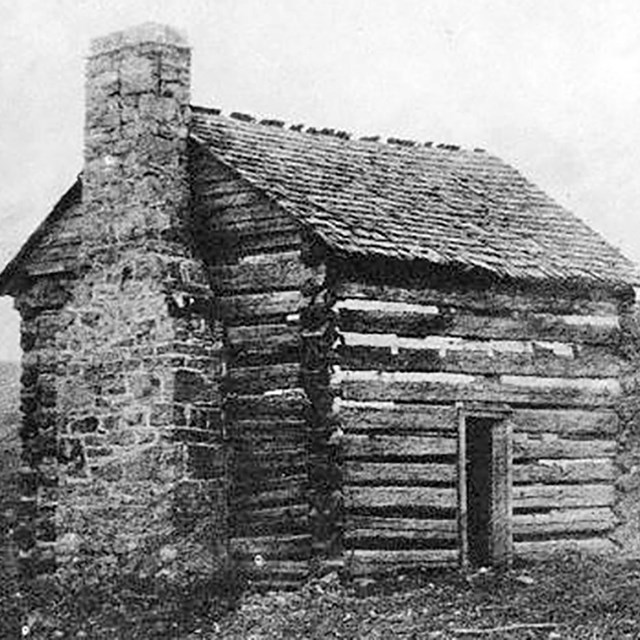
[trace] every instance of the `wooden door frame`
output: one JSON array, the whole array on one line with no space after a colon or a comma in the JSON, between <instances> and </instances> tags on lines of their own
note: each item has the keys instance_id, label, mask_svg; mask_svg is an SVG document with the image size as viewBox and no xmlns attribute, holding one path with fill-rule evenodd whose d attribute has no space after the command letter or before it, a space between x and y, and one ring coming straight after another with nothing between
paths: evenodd
<instances>
[{"instance_id":1,"label":"wooden door frame","mask_svg":"<svg viewBox=\"0 0 640 640\"><path fill-rule=\"evenodd\" d=\"M456 403L458 426L457 477L459 551L460 568L465 572L469 571L469 553L467 495L467 418L485 418L495 420L492 430L492 523L497 523L497 528L491 531L491 551L492 561L495 566L510 566L513 557L512 511L513 461L512 450L513 446L512 428L508 417L512 410L506 405L486 405L474 403ZM494 499L499 496L499 500Z\"/></svg>"}]
</instances>

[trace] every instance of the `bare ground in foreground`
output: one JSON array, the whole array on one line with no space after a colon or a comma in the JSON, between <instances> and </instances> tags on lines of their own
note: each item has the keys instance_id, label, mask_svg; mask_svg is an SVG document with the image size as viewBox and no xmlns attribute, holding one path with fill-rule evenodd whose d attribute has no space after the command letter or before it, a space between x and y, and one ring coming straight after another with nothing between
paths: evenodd
<instances>
[{"instance_id":1,"label":"bare ground in foreground","mask_svg":"<svg viewBox=\"0 0 640 640\"><path fill-rule=\"evenodd\" d=\"M343 586L330 578L311 583L300 593L256 595L245 597L237 611L221 620L211 633L190 634L189 639L198 637L252 640L278 638L391 638L395 639L512 638L578 639L582 640L640 638L640 561L623 563L607 560L570 556L535 566L521 567L504 574L482 573L466 578L453 573L399 575L370 585L371 594L363 598L356 587Z\"/></svg>"},{"instance_id":2,"label":"bare ground in foreground","mask_svg":"<svg viewBox=\"0 0 640 640\"><path fill-rule=\"evenodd\" d=\"M244 593L231 610L212 602L195 611L182 599L169 615L160 597L130 598L120 591L84 592L77 588L72 599L63 588L38 602L37 608L29 610L23 597L20 614L8 592L0 589L0 619L10 623L14 633L27 623L29 638L139 639L172 638L183 640L268 640L349 638L443 640L483 638L495 639L600 640L640 639L640 560L625 562L572 555L536 565L522 566L502 574L487 572L464 577L455 572L416 572L391 576L366 584L342 583L335 573L313 581L294 593Z\"/></svg>"}]
</instances>

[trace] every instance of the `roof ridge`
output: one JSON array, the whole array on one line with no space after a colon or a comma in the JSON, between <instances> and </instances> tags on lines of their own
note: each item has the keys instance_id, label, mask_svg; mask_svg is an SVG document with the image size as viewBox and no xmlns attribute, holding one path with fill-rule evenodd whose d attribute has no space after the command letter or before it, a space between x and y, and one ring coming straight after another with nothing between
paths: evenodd
<instances>
[{"instance_id":1,"label":"roof ridge","mask_svg":"<svg viewBox=\"0 0 640 640\"><path fill-rule=\"evenodd\" d=\"M466 148L460 145L442 142L437 144L431 140L422 142L412 139L390 136L383 140L382 136L365 134L356 137L350 132L345 130L327 127L306 126L304 123L288 122L279 118L269 117L259 117L245 112L233 111L225 114L221 108L213 107L206 107L199 105L190 105L191 109L196 112L217 116L264 127L273 127L298 133L315 136L325 136L357 143L362 142L383 145L388 147L415 148L427 148L453 152L458 151L468 153L485 153L485 149L478 147L472 148Z\"/></svg>"}]
</instances>

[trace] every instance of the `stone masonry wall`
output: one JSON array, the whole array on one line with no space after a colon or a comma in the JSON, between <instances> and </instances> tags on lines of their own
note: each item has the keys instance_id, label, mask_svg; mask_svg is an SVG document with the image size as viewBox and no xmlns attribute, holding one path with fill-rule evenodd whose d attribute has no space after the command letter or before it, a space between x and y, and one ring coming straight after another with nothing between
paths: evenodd
<instances>
[{"instance_id":1,"label":"stone masonry wall","mask_svg":"<svg viewBox=\"0 0 640 640\"><path fill-rule=\"evenodd\" d=\"M84 558L109 571L136 575L137 579L211 577L224 560L226 517L225 459L221 421L219 381L223 366L220 325L213 319L210 288L188 231L189 191L186 164L189 88L189 51L181 37L170 29L149 25L94 41L87 67L87 120L81 215L69 217L67 232L80 240L73 270L48 274L39 272L18 297L17 305L22 314L26 365L22 406L25 417L25 490L32 496L23 526L23 555L39 560L52 559L54 548L59 567L70 567Z\"/></svg>"}]
</instances>

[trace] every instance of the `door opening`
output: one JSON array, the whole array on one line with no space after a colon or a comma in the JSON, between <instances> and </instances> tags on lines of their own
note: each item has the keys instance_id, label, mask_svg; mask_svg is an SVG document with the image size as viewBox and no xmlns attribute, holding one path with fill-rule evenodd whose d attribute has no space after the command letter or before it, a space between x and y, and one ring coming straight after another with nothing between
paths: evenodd
<instances>
[{"instance_id":1,"label":"door opening","mask_svg":"<svg viewBox=\"0 0 640 640\"><path fill-rule=\"evenodd\" d=\"M459 410L458 452L458 505L460 556L461 567L503 566L510 564L512 557L512 444L511 427L507 419L508 409L499 409L468 410L460 405Z\"/></svg>"},{"instance_id":2,"label":"door opening","mask_svg":"<svg viewBox=\"0 0 640 640\"><path fill-rule=\"evenodd\" d=\"M492 565L491 550L492 479L492 420L485 418L468 418L466 422L466 444L467 526L469 562L472 567L488 566Z\"/></svg>"}]
</instances>

